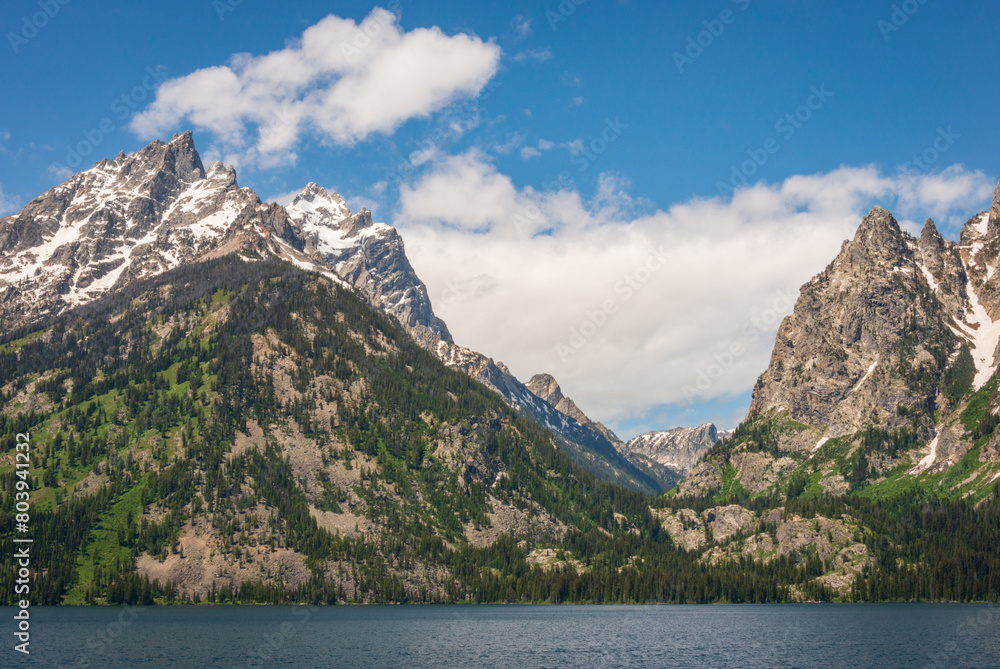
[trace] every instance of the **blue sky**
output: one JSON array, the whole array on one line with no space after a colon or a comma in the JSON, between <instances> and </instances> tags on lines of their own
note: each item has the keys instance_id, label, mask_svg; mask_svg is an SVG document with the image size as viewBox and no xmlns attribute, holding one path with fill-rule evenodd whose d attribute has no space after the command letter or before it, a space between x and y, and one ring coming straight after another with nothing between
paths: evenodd
<instances>
[{"instance_id":1,"label":"blue sky","mask_svg":"<svg viewBox=\"0 0 1000 669\"><path fill-rule=\"evenodd\" d=\"M629 436L646 429L711 420L730 428L746 408L753 381L766 364L778 317L789 313L797 286L827 265L864 210L882 203L910 228L932 215L952 238L963 220L985 208L1000 171L995 129L1000 93L994 70L1000 59L1000 7L986 2L839 2L726 0L704 3L573 0L527 3L383 2L396 15L373 14L372 3L207 0L158 3L8 1L0 11L2 78L7 102L0 124L0 205L8 213L60 181L81 142L97 144L75 170L190 127L205 158L237 163L241 184L277 200L313 181L342 193L355 210L364 205L402 231L410 257L459 342L506 362L520 378L551 371L585 411ZM378 27L378 36L398 36L398 53L417 73L395 83L411 99L347 109L327 125L317 110L274 151L262 153L257 121L229 106L210 124L185 107L185 98L213 98L188 75L296 46L295 39L330 15ZM181 79L172 105L153 106L161 80ZM316 70L303 90L321 90L340 74ZM362 46L360 59L391 47L377 40ZM750 186L733 197L719 187L734 180ZM359 87L378 74L368 70L357 75ZM901 170L914 155L934 158ZM442 64L432 56L447 45L449 57ZM384 122L365 125L376 106Z\"/></svg>"}]
</instances>

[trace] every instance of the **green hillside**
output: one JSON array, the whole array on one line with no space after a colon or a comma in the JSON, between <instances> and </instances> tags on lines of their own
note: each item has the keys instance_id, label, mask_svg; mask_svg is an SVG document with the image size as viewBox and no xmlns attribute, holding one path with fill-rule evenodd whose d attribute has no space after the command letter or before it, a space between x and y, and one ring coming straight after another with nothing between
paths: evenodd
<instances>
[{"instance_id":1,"label":"green hillside","mask_svg":"<svg viewBox=\"0 0 1000 669\"><path fill-rule=\"evenodd\" d=\"M648 497L600 481L560 453L549 432L511 409L494 393L462 373L449 370L410 339L392 318L370 308L351 290L276 261L249 263L230 257L175 269L28 330L0 338L0 449L2 551L13 554L17 433L31 433L33 603L302 602L737 602L837 598L995 599L1000 587L1000 505L995 494L974 499L899 490L887 505L873 501L874 485L836 497L819 490L805 469L763 493L750 494L726 467L727 485L698 497ZM829 579L842 546L864 545L872 561L854 575L850 592ZM819 541L782 543L780 534L798 519L824 527L832 554ZM724 505L738 506L754 516L733 533L719 524L737 510L712 511ZM0 571L2 603L12 603L15 571L9 562ZM697 549L683 550L676 524L701 536Z\"/></svg>"}]
</instances>

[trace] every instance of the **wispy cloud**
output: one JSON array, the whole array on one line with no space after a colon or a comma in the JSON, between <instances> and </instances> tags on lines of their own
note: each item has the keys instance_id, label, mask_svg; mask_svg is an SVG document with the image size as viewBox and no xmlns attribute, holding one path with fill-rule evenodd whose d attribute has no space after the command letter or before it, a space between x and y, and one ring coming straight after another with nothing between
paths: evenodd
<instances>
[{"instance_id":1,"label":"wispy cloud","mask_svg":"<svg viewBox=\"0 0 1000 669\"><path fill-rule=\"evenodd\" d=\"M532 30L533 19L520 14L515 16L512 22L512 26L518 35L522 39L530 35Z\"/></svg>"},{"instance_id":2,"label":"wispy cloud","mask_svg":"<svg viewBox=\"0 0 1000 669\"><path fill-rule=\"evenodd\" d=\"M20 201L17 197L6 194L2 184L0 184L0 216L5 216L20 210Z\"/></svg>"},{"instance_id":3,"label":"wispy cloud","mask_svg":"<svg viewBox=\"0 0 1000 669\"><path fill-rule=\"evenodd\" d=\"M552 50L548 47L522 51L517 53L513 57L514 62L524 62L530 60L534 60L540 62L544 62L552 58Z\"/></svg>"},{"instance_id":4,"label":"wispy cloud","mask_svg":"<svg viewBox=\"0 0 1000 669\"><path fill-rule=\"evenodd\" d=\"M256 163L265 166L296 159L295 149L305 134L313 134L328 144L350 145L377 133L390 134L410 118L427 116L459 98L477 95L498 70L502 50L497 45L466 34L447 35L437 28L403 31L393 13L377 7L361 24L335 16L326 17L285 48L265 55L234 54L227 65L206 68L161 84L154 102L134 119L130 127L143 139L158 137L187 123L213 133L228 161Z\"/></svg>"}]
</instances>

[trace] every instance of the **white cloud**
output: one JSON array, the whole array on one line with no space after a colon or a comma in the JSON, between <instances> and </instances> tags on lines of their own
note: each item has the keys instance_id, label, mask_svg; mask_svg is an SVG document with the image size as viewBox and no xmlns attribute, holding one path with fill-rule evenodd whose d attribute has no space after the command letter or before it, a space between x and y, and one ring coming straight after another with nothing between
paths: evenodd
<instances>
[{"instance_id":1,"label":"white cloud","mask_svg":"<svg viewBox=\"0 0 1000 669\"><path fill-rule=\"evenodd\" d=\"M554 142L542 139L538 141L537 146L527 146L522 148L520 152L522 159L527 160L541 156L543 152L550 151L558 146L562 148L570 148L569 144L558 145Z\"/></svg>"},{"instance_id":2,"label":"white cloud","mask_svg":"<svg viewBox=\"0 0 1000 669\"><path fill-rule=\"evenodd\" d=\"M283 206L286 206L291 203L294 198L302 192L302 188L276 194L264 199L265 202L273 202Z\"/></svg>"},{"instance_id":3,"label":"white cloud","mask_svg":"<svg viewBox=\"0 0 1000 669\"><path fill-rule=\"evenodd\" d=\"M413 265L427 285L437 313L447 322L457 341L507 363L522 380L540 372L552 372L583 410L599 421L638 421L667 405L686 403L685 386L696 386L700 374L737 342L746 349L696 401L720 400L747 392L767 365L779 319L789 313L801 285L826 267L872 205L896 202L914 213L921 208L948 216L972 216L988 198L993 182L984 175L956 167L934 176L885 175L875 167L843 168L824 174L792 177L777 185L759 185L738 191L731 201L696 198L665 210L637 215L645 206L630 199L626 184L605 174L595 195L588 201L575 191L544 192L517 187L479 152L439 158L417 182L402 189L398 221ZM457 289L487 277L488 291Z\"/></svg>"},{"instance_id":4,"label":"white cloud","mask_svg":"<svg viewBox=\"0 0 1000 669\"><path fill-rule=\"evenodd\" d=\"M436 27L403 32L394 14L377 7L362 23L329 15L283 49L265 55L235 54L227 65L206 68L161 84L154 102L133 120L131 128L144 139L158 137L186 122L215 134L228 158L267 166L295 158L295 147L305 133L314 133L327 143L350 145L375 133L390 134L408 119L427 116L459 98L477 95L498 70L502 50L497 45L466 34L448 36Z\"/></svg>"},{"instance_id":5,"label":"white cloud","mask_svg":"<svg viewBox=\"0 0 1000 669\"><path fill-rule=\"evenodd\" d=\"M14 213L20 210L20 202L17 197L8 195L4 192L3 185L0 183L0 216L5 216L9 214Z\"/></svg>"},{"instance_id":6,"label":"white cloud","mask_svg":"<svg viewBox=\"0 0 1000 669\"><path fill-rule=\"evenodd\" d=\"M981 201L989 198L996 184L981 172L970 172L960 165L954 165L937 174L917 175L910 173L902 173L897 177L899 198L897 206L900 215L906 216L915 215L940 219L946 219L957 209L962 210L964 203ZM965 212L970 216L976 212ZM961 218L963 224L967 218Z\"/></svg>"},{"instance_id":7,"label":"white cloud","mask_svg":"<svg viewBox=\"0 0 1000 669\"><path fill-rule=\"evenodd\" d=\"M507 155L512 153L524 144L524 137L522 133L519 132L509 133L505 142L494 144L492 148L493 152L500 155Z\"/></svg>"},{"instance_id":8,"label":"white cloud","mask_svg":"<svg viewBox=\"0 0 1000 669\"><path fill-rule=\"evenodd\" d=\"M56 164L48 166L47 170L50 175L58 181L61 182L68 180L74 174L72 170L67 167Z\"/></svg>"},{"instance_id":9,"label":"white cloud","mask_svg":"<svg viewBox=\"0 0 1000 669\"><path fill-rule=\"evenodd\" d=\"M521 201L526 203L527 199L519 194L508 176L500 174L478 151L471 151L463 155L446 157L436 163L432 172L422 177L414 186L404 185L400 187L400 203L407 219L448 225L464 229L482 229L506 223Z\"/></svg>"},{"instance_id":10,"label":"white cloud","mask_svg":"<svg viewBox=\"0 0 1000 669\"><path fill-rule=\"evenodd\" d=\"M11 139L11 135L8 131L4 130L0 130L0 153L7 153L8 151L6 144Z\"/></svg>"},{"instance_id":11,"label":"white cloud","mask_svg":"<svg viewBox=\"0 0 1000 669\"><path fill-rule=\"evenodd\" d=\"M551 48L547 47L543 48L539 48L522 51L515 54L513 58L515 62L524 62L530 60L535 60L539 62L544 62L550 59L553 56Z\"/></svg>"},{"instance_id":12,"label":"white cloud","mask_svg":"<svg viewBox=\"0 0 1000 669\"><path fill-rule=\"evenodd\" d=\"M532 19L520 14L514 17L512 24L519 37L524 38L531 34L532 30Z\"/></svg>"}]
</instances>

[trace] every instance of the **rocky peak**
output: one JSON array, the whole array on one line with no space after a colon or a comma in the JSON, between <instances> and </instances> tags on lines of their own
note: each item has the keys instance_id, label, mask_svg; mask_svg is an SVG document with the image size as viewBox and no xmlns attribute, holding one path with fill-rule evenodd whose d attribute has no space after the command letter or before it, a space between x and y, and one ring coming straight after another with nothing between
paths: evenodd
<instances>
[{"instance_id":1,"label":"rocky peak","mask_svg":"<svg viewBox=\"0 0 1000 669\"><path fill-rule=\"evenodd\" d=\"M586 419L586 415L577 407L575 402L564 395L558 381L550 374L535 374L526 385L530 391L553 406L560 412L575 419L579 422L584 422L580 419Z\"/></svg>"},{"instance_id":2,"label":"rocky peak","mask_svg":"<svg viewBox=\"0 0 1000 669\"><path fill-rule=\"evenodd\" d=\"M571 418L581 425L591 428L599 432L613 444L617 446L622 443L614 432L601 423L593 421L576 405L574 401L563 394L560 386L553 376L544 373L533 376L526 385L527 389L534 395L554 408L560 413Z\"/></svg>"},{"instance_id":3,"label":"rocky peak","mask_svg":"<svg viewBox=\"0 0 1000 669\"><path fill-rule=\"evenodd\" d=\"M618 449L634 462L647 460L682 473L691 469L705 453L709 451L720 438L716 426L710 423L694 428L675 428L670 430L649 432L634 438Z\"/></svg>"},{"instance_id":4,"label":"rocky peak","mask_svg":"<svg viewBox=\"0 0 1000 669\"><path fill-rule=\"evenodd\" d=\"M360 212L354 215L349 215L342 225L342 229L345 235L349 237L354 237L361 231L373 227L374 225L371 212L367 208L363 208Z\"/></svg>"},{"instance_id":5,"label":"rocky peak","mask_svg":"<svg viewBox=\"0 0 1000 669\"><path fill-rule=\"evenodd\" d=\"M852 242L849 246L855 252L850 255L855 259L865 255L883 261L890 261L894 264L902 258L909 255L909 249L907 243L907 236L901 229L891 213L879 206L875 206L863 219Z\"/></svg>"},{"instance_id":6,"label":"rocky peak","mask_svg":"<svg viewBox=\"0 0 1000 669\"><path fill-rule=\"evenodd\" d=\"M339 229L343 220L351 216L351 212L342 197L336 193L331 193L311 181L292 201L287 207L289 214L294 220L316 226L330 227L335 229Z\"/></svg>"},{"instance_id":7,"label":"rocky peak","mask_svg":"<svg viewBox=\"0 0 1000 669\"><path fill-rule=\"evenodd\" d=\"M991 228L991 220L993 215L992 212L983 212L973 217L966 222L960 233L960 245L965 246L971 246L977 242L984 242L990 239L996 239L997 235L996 230Z\"/></svg>"},{"instance_id":8,"label":"rocky peak","mask_svg":"<svg viewBox=\"0 0 1000 669\"><path fill-rule=\"evenodd\" d=\"M800 423L817 427L786 449L818 449L826 440L862 430L874 424L889 429L916 428L921 438L931 439L940 431L939 418L947 414L965 391L955 379L969 379L968 357L962 357L963 349L973 356L972 391L983 387L996 370L1000 337L1000 277L996 276L1000 239L988 226L990 214L979 214L965 225L959 245L942 237L931 220L926 221L918 241L901 231L890 213L878 207L865 217L854 238L823 273L804 286L793 312L779 327L769 367L759 379L749 415L784 415Z\"/></svg>"},{"instance_id":9,"label":"rocky peak","mask_svg":"<svg viewBox=\"0 0 1000 669\"><path fill-rule=\"evenodd\" d=\"M948 313L957 320L962 320L966 304L968 277L958 247L954 242L944 239L939 233L933 221L929 218L925 223L918 244L918 269L923 273L928 285L945 307Z\"/></svg>"},{"instance_id":10,"label":"rocky peak","mask_svg":"<svg viewBox=\"0 0 1000 669\"><path fill-rule=\"evenodd\" d=\"M164 164L174 165L177 175L196 173L200 178L204 178L205 172L203 164L194 142L192 131L187 131L181 134L175 134L172 139L166 146L164 153Z\"/></svg>"},{"instance_id":11,"label":"rocky peak","mask_svg":"<svg viewBox=\"0 0 1000 669\"><path fill-rule=\"evenodd\" d=\"M554 377L544 373L535 375L525 384L530 391L565 415L569 416L581 423L587 424L592 421L582 412L572 400L564 396L560 386Z\"/></svg>"},{"instance_id":12,"label":"rocky peak","mask_svg":"<svg viewBox=\"0 0 1000 669\"><path fill-rule=\"evenodd\" d=\"M121 155L113 161L103 161L98 165L114 165L122 174L141 178L145 176L167 178L186 185L205 178L206 174L201 158L194 144L192 132L188 131L182 134L175 134L172 140L167 143L155 141L131 156Z\"/></svg>"},{"instance_id":13,"label":"rocky peak","mask_svg":"<svg viewBox=\"0 0 1000 669\"><path fill-rule=\"evenodd\" d=\"M922 229L919 243L921 250L925 249L929 252L938 251L945 248L945 239L941 236L932 219L927 219Z\"/></svg>"}]
</instances>

